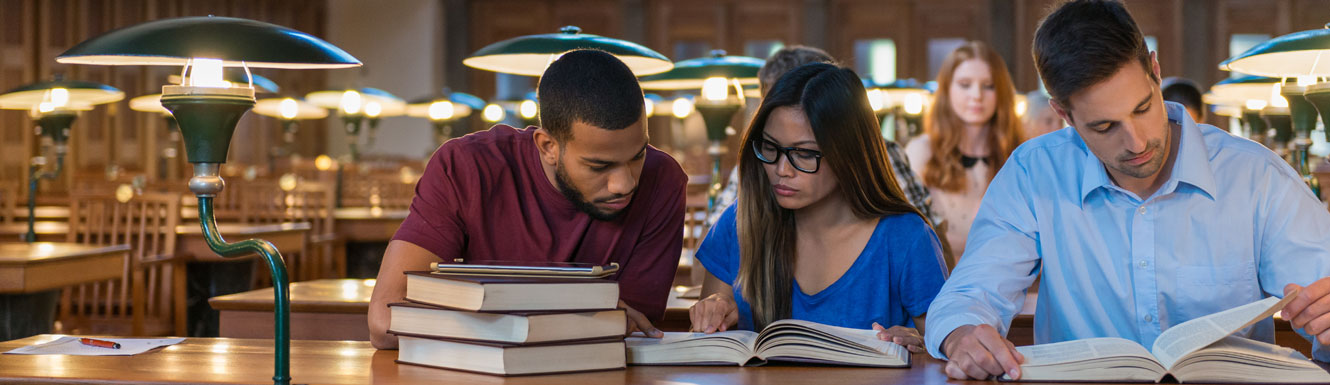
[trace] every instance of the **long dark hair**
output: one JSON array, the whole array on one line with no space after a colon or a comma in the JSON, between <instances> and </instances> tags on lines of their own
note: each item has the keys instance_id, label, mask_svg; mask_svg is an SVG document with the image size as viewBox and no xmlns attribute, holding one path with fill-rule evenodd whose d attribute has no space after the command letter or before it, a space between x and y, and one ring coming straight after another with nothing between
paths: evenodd
<instances>
[{"instance_id":1,"label":"long dark hair","mask_svg":"<svg viewBox=\"0 0 1330 385\"><path fill-rule=\"evenodd\" d=\"M790 317L796 245L795 213L778 205L763 163L753 154L752 143L762 138L768 118L775 108L790 106L801 109L806 115L822 154L822 167L830 169L838 179L838 191L857 217L865 219L900 213L922 214L908 202L896 181L886 147L860 79L852 70L823 63L813 63L801 66L782 76L764 98L745 136L739 160L740 188L737 211L737 232L740 245L741 265L735 283L742 286L742 295L751 305L755 327L759 330L774 321Z\"/></svg>"},{"instance_id":2,"label":"long dark hair","mask_svg":"<svg viewBox=\"0 0 1330 385\"><path fill-rule=\"evenodd\" d=\"M993 115L988 122L988 136L985 140L989 150L986 161L991 168L986 178L991 181L1010 154L1022 141L1021 122L1015 111L1015 89L1007 68L1001 56L981 41L969 41L949 54L943 62L937 78L938 89L934 96L933 104L924 121L925 133L929 136L932 155L926 162L922 178L927 186L949 192L965 192L967 175L963 166L960 148L965 124L954 111L950 99L950 88L956 69L962 62L977 58L988 64L996 95L996 107Z\"/></svg>"}]
</instances>

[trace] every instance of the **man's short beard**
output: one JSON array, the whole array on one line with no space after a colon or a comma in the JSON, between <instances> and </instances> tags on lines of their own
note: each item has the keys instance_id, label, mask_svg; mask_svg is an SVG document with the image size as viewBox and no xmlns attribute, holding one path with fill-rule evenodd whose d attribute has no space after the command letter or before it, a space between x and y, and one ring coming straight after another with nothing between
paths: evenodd
<instances>
[{"instance_id":1,"label":"man's short beard","mask_svg":"<svg viewBox=\"0 0 1330 385\"><path fill-rule=\"evenodd\" d=\"M620 217L627 208L612 212L606 212L598 208L573 186L568 176L561 158L559 162L556 166L556 172L555 176L556 186L562 195L574 205L578 210L588 214L591 218L601 221L612 221ZM617 199L623 196L616 196L605 200Z\"/></svg>"}]
</instances>

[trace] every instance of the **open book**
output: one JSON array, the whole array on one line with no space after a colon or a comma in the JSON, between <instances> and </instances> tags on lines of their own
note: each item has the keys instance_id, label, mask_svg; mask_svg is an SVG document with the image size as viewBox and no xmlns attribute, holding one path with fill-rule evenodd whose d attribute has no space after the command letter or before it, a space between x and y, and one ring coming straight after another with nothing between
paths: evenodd
<instances>
[{"instance_id":1,"label":"open book","mask_svg":"<svg viewBox=\"0 0 1330 385\"><path fill-rule=\"evenodd\" d=\"M1330 383L1330 374L1295 350L1231 335L1235 332L1271 316L1285 306L1296 295L1288 295L1282 300L1272 297L1179 324L1161 333L1150 350L1133 341L1120 338L1094 338L1016 348L1027 359L1021 367L1021 381L1162 381L1169 373L1180 382Z\"/></svg>"},{"instance_id":2,"label":"open book","mask_svg":"<svg viewBox=\"0 0 1330 385\"><path fill-rule=\"evenodd\" d=\"M697 333L666 333L663 338L630 337L626 339L628 364L636 365L750 365L760 365L768 361L786 361L873 367L909 367L909 353L903 346L877 339L875 331L839 327L798 320L788 319L771 323L760 333L741 330L734 330L709 334Z\"/></svg>"}]
</instances>

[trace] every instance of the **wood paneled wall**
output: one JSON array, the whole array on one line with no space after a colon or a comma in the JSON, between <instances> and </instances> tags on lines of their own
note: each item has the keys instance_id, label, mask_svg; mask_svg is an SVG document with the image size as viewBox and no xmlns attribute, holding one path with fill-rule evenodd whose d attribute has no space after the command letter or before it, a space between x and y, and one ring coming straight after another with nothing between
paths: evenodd
<instances>
[{"instance_id":1,"label":"wood paneled wall","mask_svg":"<svg viewBox=\"0 0 1330 385\"><path fill-rule=\"evenodd\" d=\"M41 197L62 194L76 178L104 176L108 165L116 165L124 175L144 174L151 180L159 179L173 160L177 174L165 176L173 180L185 177L190 172L180 147L175 159L163 158L163 151L169 143L164 121L161 117L128 109L128 98L159 93L169 74L177 73L180 68L73 66L56 63L54 58L74 44L113 29L162 18L206 15L241 17L273 23L320 36L324 35L326 0L0 0L0 89L6 90L61 74L66 78L99 82L117 87L126 93L126 100L103 106L82 114L71 129L69 154L66 160L66 171L58 181L44 182ZM0 111L0 181L26 180L28 159L38 154L40 139L34 136L33 125L25 111ZM266 164L270 148L280 143L280 128L275 121L251 113L241 123L233 140L230 163ZM256 70L255 73L268 77L278 83L285 95L301 95L321 88L325 82L322 71ZM297 150L302 154L311 156L323 153L324 135L321 122L303 126Z\"/></svg>"}]
</instances>

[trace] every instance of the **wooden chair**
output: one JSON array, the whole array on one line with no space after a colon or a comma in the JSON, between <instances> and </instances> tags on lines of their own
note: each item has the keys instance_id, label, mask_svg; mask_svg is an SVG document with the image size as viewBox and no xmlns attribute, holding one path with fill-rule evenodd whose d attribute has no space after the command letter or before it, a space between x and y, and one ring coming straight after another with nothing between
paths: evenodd
<instances>
[{"instance_id":1,"label":"wooden chair","mask_svg":"<svg viewBox=\"0 0 1330 385\"><path fill-rule=\"evenodd\" d=\"M102 245L130 244L131 250L121 278L67 288L63 291L58 316L64 333L122 335L186 335L183 265L173 256L176 245L176 228L180 221L180 199L178 195L153 193L136 196L125 202L118 201L110 194L81 194L71 195L70 230L67 241L81 244Z\"/></svg>"},{"instance_id":2,"label":"wooden chair","mask_svg":"<svg viewBox=\"0 0 1330 385\"><path fill-rule=\"evenodd\" d=\"M293 190L287 193L285 198L287 217L292 221L310 223L311 229L307 237L307 243L305 251L296 262L296 268L293 280L299 281L329 278L344 278L346 274L345 259L336 257L335 249L337 238L334 221L335 197L331 186L320 183L302 183Z\"/></svg>"},{"instance_id":3,"label":"wooden chair","mask_svg":"<svg viewBox=\"0 0 1330 385\"><path fill-rule=\"evenodd\" d=\"M0 183L0 225L3 225L15 222L15 211L17 208L17 192L20 185L17 181L5 181Z\"/></svg>"}]
</instances>

